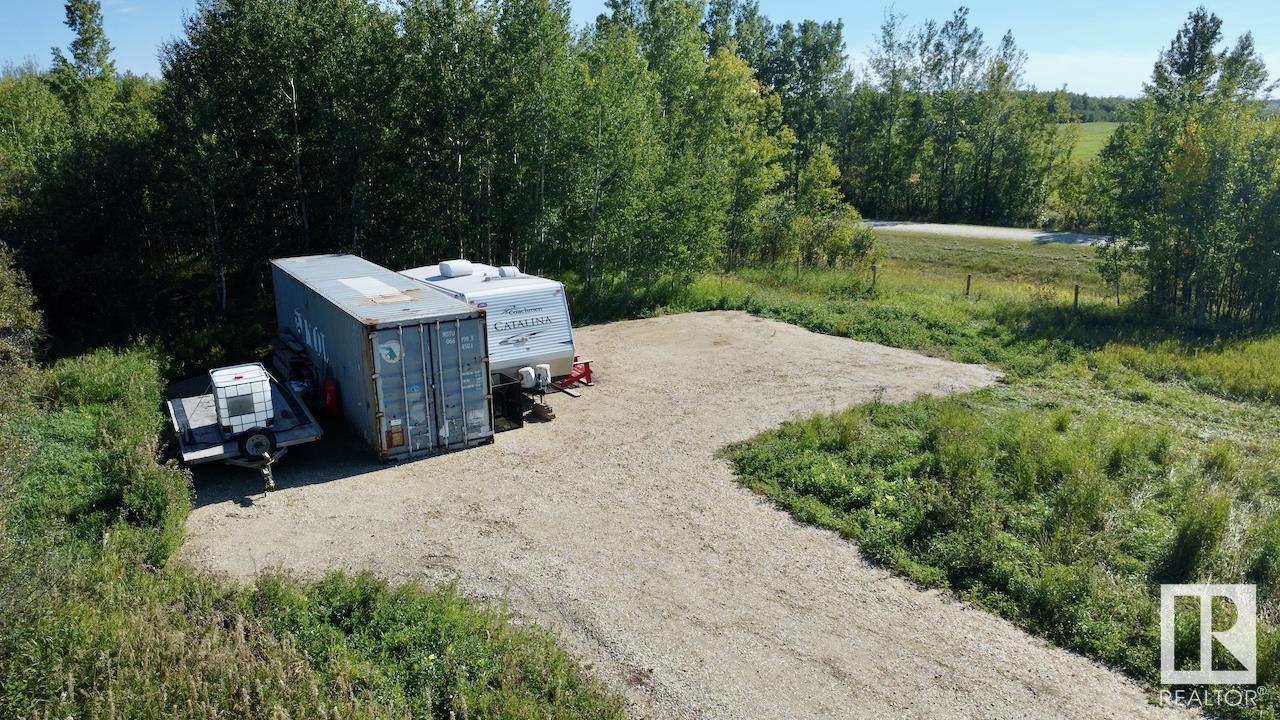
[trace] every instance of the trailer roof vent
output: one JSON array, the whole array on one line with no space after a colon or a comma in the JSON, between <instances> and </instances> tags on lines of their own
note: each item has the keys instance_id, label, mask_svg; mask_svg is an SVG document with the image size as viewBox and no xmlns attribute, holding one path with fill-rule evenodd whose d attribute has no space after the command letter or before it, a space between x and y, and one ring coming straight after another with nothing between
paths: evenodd
<instances>
[{"instance_id":1,"label":"trailer roof vent","mask_svg":"<svg viewBox=\"0 0 1280 720\"><path fill-rule=\"evenodd\" d=\"M445 277L463 277L472 275L474 269L472 263L463 259L440 262L440 274Z\"/></svg>"},{"instance_id":2,"label":"trailer roof vent","mask_svg":"<svg viewBox=\"0 0 1280 720\"><path fill-rule=\"evenodd\" d=\"M510 265L506 266L501 266L498 273L500 277L505 278L520 277L522 274L517 266Z\"/></svg>"}]
</instances>

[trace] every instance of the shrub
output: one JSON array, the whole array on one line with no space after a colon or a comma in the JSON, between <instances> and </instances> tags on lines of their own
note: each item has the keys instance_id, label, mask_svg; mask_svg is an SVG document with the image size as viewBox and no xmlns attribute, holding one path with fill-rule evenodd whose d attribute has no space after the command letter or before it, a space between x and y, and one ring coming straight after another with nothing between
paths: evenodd
<instances>
[{"instance_id":1,"label":"shrub","mask_svg":"<svg viewBox=\"0 0 1280 720\"><path fill-rule=\"evenodd\" d=\"M1210 445L1203 453L1201 457L1201 467L1206 476L1210 479L1222 483L1230 483L1236 479L1237 471L1237 461L1234 449L1230 444L1224 441L1219 441Z\"/></svg>"},{"instance_id":2,"label":"shrub","mask_svg":"<svg viewBox=\"0 0 1280 720\"><path fill-rule=\"evenodd\" d=\"M1262 592L1273 598L1280 598L1280 512L1272 512L1256 518L1249 529L1247 578L1261 587Z\"/></svg>"},{"instance_id":3,"label":"shrub","mask_svg":"<svg viewBox=\"0 0 1280 720\"><path fill-rule=\"evenodd\" d=\"M35 308L35 299L25 278L14 265L12 254L5 245L0 244L0 372L0 418L12 417L24 408L29 399L31 383L35 374L32 362L35 349L42 336L41 315Z\"/></svg>"},{"instance_id":4,"label":"shrub","mask_svg":"<svg viewBox=\"0 0 1280 720\"><path fill-rule=\"evenodd\" d=\"M101 348L86 355L60 360L49 371L46 384L48 397L55 407L91 409L98 407L119 406L129 411L119 419L120 422L154 431L160 421L159 408L161 399L160 382L160 363L153 349L139 348L122 354Z\"/></svg>"},{"instance_id":5,"label":"shrub","mask_svg":"<svg viewBox=\"0 0 1280 720\"><path fill-rule=\"evenodd\" d=\"M1185 494L1179 515L1176 520L1176 532L1160 576L1164 582L1189 582L1209 561L1221 543L1226 532L1230 513L1230 502L1223 496L1210 493L1197 486Z\"/></svg>"},{"instance_id":6,"label":"shrub","mask_svg":"<svg viewBox=\"0 0 1280 720\"><path fill-rule=\"evenodd\" d=\"M120 354L101 350L85 356L60 361L48 372L47 391L48 412L28 419L24 429L34 438L35 449L27 471L18 479L10 509L12 525L31 538L52 531L95 546L117 522L146 530L135 534L122 529L115 542L130 540L139 558L150 564L162 564L180 543L183 524L190 507L189 477L185 472L156 464L156 435L161 425L159 364L150 351L140 349Z\"/></svg>"}]
</instances>

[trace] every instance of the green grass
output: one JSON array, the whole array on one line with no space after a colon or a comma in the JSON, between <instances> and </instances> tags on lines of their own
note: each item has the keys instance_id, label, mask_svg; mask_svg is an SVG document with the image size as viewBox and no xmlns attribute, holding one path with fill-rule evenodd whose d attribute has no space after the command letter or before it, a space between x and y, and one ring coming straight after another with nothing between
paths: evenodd
<instances>
[{"instance_id":1,"label":"green grass","mask_svg":"<svg viewBox=\"0 0 1280 720\"><path fill-rule=\"evenodd\" d=\"M1026 408L999 391L985 391L950 400L923 399L900 406L869 405L834 415L793 422L728 452L743 482L806 521L856 540L866 555L921 583L948 589L1039 634L1154 683L1158 677L1158 583L1221 579L1258 582L1264 602L1274 601L1280 588L1277 548L1269 534L1280 518L1273 510L1277 457L1245 458L1229 445L1185 443L1166 425L1136 422L1069 405ZM1280 636L1272 623L1263 622L1260 683L1273 688L1280 677Z\"/></svg>"},{"instance_id":2,"label":"green grass","mask_svg":"<svg viewBox=\"0 0 1280 720\"><path fill-rule=\"evenodd\" d=\"M1095 266L1096 251L1092 247L1067 243L1044 243L988 238L957 237L896 231L891 228L877 229L879 257L890 277L903 278L908 270L962 287L967 272L977 275L980 290L987 280L996 279L1000 288L1008 284L1002 281L1031 285L1049 285L1065 292L1078 283L1086 293L1098 296L1110 294Z\"/></svg>"},{"instance_id":3,"label":"green grass","mask_svg":"<svg viewBox=\"0 0 1280 720\"><path fill-rule=\"evenodd\" d=\"M101 350L33 374L41 404L0 419L1 500L0 525L0 717L146 717L439 718L488 717L541 719L624 718L624 702L593 679L542 630L514 625L502 610L471 603L451 588L425 589L412 584L394 586L370 576L335 573L318 582L270 574L246 584L233 584L198 573L173 558L191 502L187 474L156 462L160 367L149 350L114 353Z\"/></svg>"},{"instance_id":4,"label":"green grass","mask_svg":"<svg viewBox=\"0 0 1280 720\"><path fill-rule=\"evenodd\" d=\"M1108 344L1102 355L1141 373L1146 377L1161 382L1184 382L1196 390L1225 397L1256 400L1271 403L1280 403L1280 335L1273 334L1255 338L1232 339L1201 345L1171 340L1147 346L1119 343Z\"/></svg>"},{"instance_id":5,"label":"green grass","mask_svg":"<svg viewBox=\"0 0 1280 720\"><path fill-rule=\"evenodd\" d=\"M1088 163L1099 153L1120 123L1116 122L1092 122L1074 124L1078 129L1078 137L1077 142L1072 151L1072 159L1081 163Z\"/></svg>"}]
</instances>

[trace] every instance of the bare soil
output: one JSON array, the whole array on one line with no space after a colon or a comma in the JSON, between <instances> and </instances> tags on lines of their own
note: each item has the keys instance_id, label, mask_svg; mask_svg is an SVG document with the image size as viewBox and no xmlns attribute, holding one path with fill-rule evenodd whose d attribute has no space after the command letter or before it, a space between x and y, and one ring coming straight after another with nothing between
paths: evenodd
<instances>
[{"instance_id":1,"label":"bare soil","mask_svg":"<svg viewBox=\"0 0 1280 720\"><path fill-rule=\"evenodd\" d=\"M559 419L502 434L492 446L394 466L368 463L356 445L331 439L287 458L277 474L281 489L264 498L254 474L220 467L197 477L198 508L191 516L184 556L199 566L245 578L269 567L316 575L332 568L369 569L395 580L454 581L470 596L505 602L516 616L551 628L629 699L634 716L659 718L1046 717L1146 717L1161 714L1138 685L1094 663L1029 636L1011 624L935 591L924 590L864 561L856 546L827 531L807 527L739 485L717 450L793 418L881 398L887 401L973 389L997 381L996 372L867 343L835 338L732 311L614 323L576 330L580 350L595 361L598 382L579 399L552 396Z\"/></svg>"}]
</instances>

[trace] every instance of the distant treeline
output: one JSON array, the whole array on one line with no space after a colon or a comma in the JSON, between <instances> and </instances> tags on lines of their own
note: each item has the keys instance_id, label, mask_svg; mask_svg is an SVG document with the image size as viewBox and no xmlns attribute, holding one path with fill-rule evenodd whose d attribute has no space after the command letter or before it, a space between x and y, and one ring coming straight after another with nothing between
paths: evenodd
<instances>
[{"instance_id":1,"label":"distant treeline","mask_svg":"<svg viewBox=\"0 0 1280 720\"><path fill-rule=\"evenodd\" d=\"M867 260L873 241L854 208L881 217L1130 230L1114 185L1150 187L1151 167L1122 176L1084 168L1070 158L1074 134L1060 129L1079 118L1086 96L1033 93L1021 77L1026 58L1009 32L990 45L962 7L946 19L907 27L902 16L887 14L863 77L850 72L842 23L771 23L750 0L613 0L589 28L572 29L565 0L410 0L394 5L356 0L200 0L178 38L163 47L161 81L116 73L97 0L69 0L66 18L77 39L48 68L10 68L0 79L0 241L15 249L39 296L55 338L72 347L139 335L182 335L189 348L223 348L245 335L238 318L263 316L269 258L315 252L350 251L394 267L463 256L560 275L584 288L685 278L709 268L764 264L858 267ZM1120 133L1099 162L1110 168L1137 151Z\"/></svg>"},{"instance_id":2,"label":"distant treeline","mask_svg":"<svg viewBox=\"0 0 1280 720\"><path fill-rule=\"evenodd\" d=\"M1095 122L1123 122L1130 119L1129 111L1134 99L1119 96L1093 97L1086 93L1079 93L1067 91L1059 92L1049 92L1041 91L1040 95L1044 98L1050 111L1057 114L1060 110L1059 104L1064 94L1069 104L1067 111L1071 119L1086 123Z\"/></svg>"}]
</instances>

